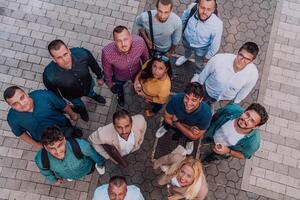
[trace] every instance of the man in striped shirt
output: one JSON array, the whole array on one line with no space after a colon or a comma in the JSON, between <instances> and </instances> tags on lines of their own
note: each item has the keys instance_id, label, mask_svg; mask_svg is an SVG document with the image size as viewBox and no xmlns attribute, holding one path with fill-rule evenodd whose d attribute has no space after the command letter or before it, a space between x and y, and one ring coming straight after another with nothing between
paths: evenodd
<instances>
[{"instance_id":1,"label":"man in striped shirt","mask_svg":"<svg viewBox=\"0 0 300 200\"><path fill-rule=\"evenodd\" d=\"M101 57L103 70L104 70L104 78L106 83L113 93L117 94L118 98L118 105L122 107L125 105L124 91L123 87L127 80L133 80L138 72L141 68L141 64L145 63L148 59L148 51L146 45L144 41L141 37L135 35L131 35L126 26L116 26L113 31L113 37L114 41L103 48Z\"/></svg>"}]
</instances>

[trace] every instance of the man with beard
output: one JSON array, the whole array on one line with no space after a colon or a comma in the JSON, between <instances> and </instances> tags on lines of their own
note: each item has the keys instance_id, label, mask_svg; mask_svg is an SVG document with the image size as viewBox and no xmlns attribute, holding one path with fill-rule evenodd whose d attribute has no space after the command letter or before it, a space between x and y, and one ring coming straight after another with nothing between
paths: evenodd
<instances>
[{"instance_id":1,"label":"man with beard","mask_svg":"<svg viewBox=\"0 0 300 200\"><path fill-rule=\"evenodd\" d=\"M116 26L113 31L113 37L114 41L103 48L101 57L102 65L104 72L104 78L106 83L113 93L117 93L117 99L119 107L124 107L125 103L124 90L123 85L129 80L134 81L136 75L140 70L142 64L148 60L148 51L146 45L144 41L141 37L135 35L131 36L130 32L128 31L127 27L123 26Z\"/></svg>"},{"instance_id":2,"label":"man with beard","mask_svg":"<svg viewBox=\"0 0 300 200\"><path fill-rule=\"evenodd\" d=\"M212 149L213 153L207 155L203 160L207 162L217 159L222 159L231 156L241 159L248 159L259 149L260 143L260 136L258 131L258 127L263 125L267 122L268 118L268 114L263 106L257 103L253 103L245 110L237 104L230 104L224 107L219 109L213 117L212 122L210 126L206 132L204 136L205 140L213 142Z\"/></svg>"},{"instance_id":3,"label":"man with beard","mask_svg":"<svg viewBox=\"0 0 300 200\"><path fill-rule=\"evenodd\" d=\"M223 23L214 13L216 6L216 0L199 0L199 3L192 3L184 12L181 18L183 25L183 37L182 41L185 49L185 54L177 59L176 66L179 66L185 63L192 54L193 50L195 53L195 62L198 68L203 69L203 64L207 63L209 59L215 55L219 49L221 43L221 39L223 30ZM192 9L196 7L196 9Z\"/></svg>"},{"instance_id":4,"label":"man with beard","mask_svg":"<svg viewBox=\"0 0 300 200\"><path fill-rule=\"evenodd\" d=\"M98 172L102 175L105 171L104 165L104 161L103 157L98 154L88 142L82 139L66 139L60 129L55 126L53 126L46 129L43 133L42 137L42 141L43 149L37 152L35 157L35 161L41 173L45 176L47 180L56 185L61 185L65 179L66 180L70 181L74 179L78 180L84 176L92 173L96 168Z\"/></svg>"},{"instance_id":5,"label":"man with beard","mask_svg":"<svg viewBox=\"0 0 300 200\"><path fill-rule=\"evenodd\" d=\"M201 84L205 85L205 92L204 101L210 105L217 101L224 100L234 100L234 103L240 103L250 92L255 85L258 79L258 71L256 66L253 62L257 56L259 49L256 43L251 42L247 42L242 45L237 54L237 55L226 53L221 53L216 55L208 62L203 71L199 74L195 74L192 80L200 83Z\"/></svg>"},{"instance_id":6,"label":"man with beard","mask_svg":"<svg viewBox=\"0 0 300 200\"><path fill-rule=\"evenodd\" d=\"M144 12L139 15L136 20L136 24L140 34L143 38L147 44L148 48L165 55L170 56L175 49L179 42L181 37L182 29L182 23L180 19L176 14L172 12L173 4L172 0L157 0L156 5L156 10L151 10L151 17L150 21L152 21L153 38L153 42L151 38L150 27L149 16L148 12Z\"/></svg>"},{"instance_id":7,"label":"man with beard","mask_svg":"<svg viewBox=\"0 0 300 200\"><path fill-rule=\"evenodd\" d=\"M166 107L166 110L164 114L164 126L160 127L156 133L156 137L159 138L163 136L167 131L173 133L173 139L184 138L187 143L186 148L187 154L192 154L194 147L194 141L202 137L206 130L209 126L211 119L211 112L210 108L206 103L202 101L204 94L204 90L203 86L196 82L192 82L187 85L185 89L184 93L180 93L172 97Z\"/></svg>"}]
</instances>

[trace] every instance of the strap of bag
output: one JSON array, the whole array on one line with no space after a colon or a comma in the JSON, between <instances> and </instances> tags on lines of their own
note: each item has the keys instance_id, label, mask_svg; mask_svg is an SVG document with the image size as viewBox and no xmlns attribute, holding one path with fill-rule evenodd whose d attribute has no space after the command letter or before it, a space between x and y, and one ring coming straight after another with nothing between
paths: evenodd
<instances>
[{"instance_id":1,"label":"strap of bag","mask_svg":"<svg viewBox=\"0 0 300 200\"><path fill-rule=\"evenodd\" d=\"M197 10L197 5L199 4L195 4L192 8L190 12L187 20L185 24L184 25L183 30L183 34L185 30L189 20L195 13Z\"/></svg>"},{"instance_id":2,"label":"strap of bag","mask_svg":"<svg viewBox=\"0 0 300 200\"><path fill-rule=\"evenodd\" d=\"M154 44L153 28L152 15L151 11L147 11L148 15L149 23L150 35L153 46Z\"/></svg>"},{"instance_id":3,"label":"strap of bag","mask_svg":"<svg viewBox=\"0 0 300 200\"><path fill-rule=\"evenodd\" d=\"M50 163L49 159L48 154L45 148L44 147L41 151L41 159L42 165L44 169L49 170L50 168Z\"/></svg>"}]
</instances>

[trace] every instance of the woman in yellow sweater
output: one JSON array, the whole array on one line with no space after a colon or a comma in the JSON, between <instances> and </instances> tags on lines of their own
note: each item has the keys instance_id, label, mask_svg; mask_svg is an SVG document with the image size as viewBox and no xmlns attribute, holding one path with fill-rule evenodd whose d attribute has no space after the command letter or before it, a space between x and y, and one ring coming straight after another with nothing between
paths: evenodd
<instances>
[{"instance_id":1,"label":"woman in yellow sweater","mask_svg":"<svg viewBox=\"0 0 300 200\"><path fill-rule=\"evenodd\" d=\"M138 95L144 98L146 102L150 103L152 106L152 110L145 110L145 116L150 117L157 113L162 108L163 104L167 103L171 88L171 81L172 71L170 62L168 57L164 56L156 56L147 62L143 65L142 69L135 78L134 87Z\"/></svg>"}]
</instances>

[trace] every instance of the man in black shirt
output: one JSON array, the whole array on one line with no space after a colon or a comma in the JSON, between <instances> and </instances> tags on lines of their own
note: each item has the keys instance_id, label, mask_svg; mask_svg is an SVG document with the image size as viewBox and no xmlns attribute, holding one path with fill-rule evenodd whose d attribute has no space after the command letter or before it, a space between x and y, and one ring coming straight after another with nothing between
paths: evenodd
<instances>
[{"instance_id":1,"label":"man in black shirt","mask_svg":"<svg viewBox=\"0 0 300 200\"><path fill-rule=\"evenodd\" d=\"M95 75L96 73L98 83L101 87L104 83L104 80L102 78L102 70L99 66L96 60L91 53L91 52L86 49L82 48L75 48L69 49L62 40L53 40L48 46L49 52L53 59L53 61L47 65L44 71L43 76L43 81L46 88L54 92L70 103L70 105L75 112L79 113L81 117L84 121L88 121L89 119L88 113L81 99L82 96L87 96L102 104L106 103L105 99L100 95L95 93L93 89L95 85L95 82L92 77L89 71L89 67Z\"/></svg>"}]
</instances>

